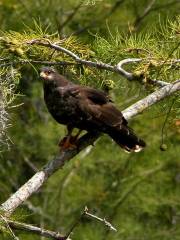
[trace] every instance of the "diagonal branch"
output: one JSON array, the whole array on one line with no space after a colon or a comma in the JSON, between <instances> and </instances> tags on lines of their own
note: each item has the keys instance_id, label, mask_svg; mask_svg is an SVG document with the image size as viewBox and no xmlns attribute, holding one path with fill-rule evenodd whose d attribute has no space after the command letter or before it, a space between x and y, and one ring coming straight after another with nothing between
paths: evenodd
<instances>
[{"instance_id":1,"label":"diagonal branch","mask_svg":"<svg viewBox=\"0 0 180 240\"><path fill-rule=\"evenodd\" d=\"M146 109L152 105L169 96L175 92L180 90L180 80L178 80L171 84L169 84L167 85L154 92L143 99L138 101L138 102L134 104L126 109L125 113L123 112L124 117L127 119L129 119L138 114L142 112Z\"/></svg>"},{"instance_id":2,"label":"diagonal branch","mask_svg":"<svg viewBox=\"0 0 180 240\"><path fill-rule=\"evenodd\" d=\"M113 225L104 218L101 218L93 214L88 212L88 208L86 207L85 206L84 215L96 220L105 224L105 227L106 225L109 229L110 230L117 232L117 229L113 226L111 226Z\"/></svg>"},{"instance_id":3,"label":"diagonal branch","mask_svg":"<svg viewBox=\"0 0 180 240\"><path fill-rule=\"evenodd\" d=\"M97 132L98 133L88 133L82 136L78 141L77 145L77 149L63 151L58 154L55 158L44 166L42 170L39 171L20 188L8 199L1 205L1 210L7 211L7 215L9 215L19 206L34 193L45 183L52 174L64 166L64 164L70 160L82 150L86 148L87 146L92 145L95 141L101 134ZM154 92L148 96L129 107L122 112L125 118L128 120L147 109L147 108L161 100L180 90L180 80L168 85Z\"/></svg>"}]
</instances>

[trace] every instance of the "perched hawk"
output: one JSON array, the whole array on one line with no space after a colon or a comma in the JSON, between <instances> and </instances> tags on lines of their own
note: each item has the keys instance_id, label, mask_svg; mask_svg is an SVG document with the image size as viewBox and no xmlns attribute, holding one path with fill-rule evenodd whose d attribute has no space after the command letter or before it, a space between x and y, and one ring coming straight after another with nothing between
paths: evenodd
<instances>
[{"instance_id":1,"label":"perched hawk","mask_svg":"<svg viewBox=\"0 0 180 240\"><path fill-rule=\"evenodd\" d=\"M66 143L68 139L70 142L71 135L73 128L76 128L90 132L96 131L108 134L118 145L124 149L129 152L138 152L145 147L145 142L134 134L133 130L127 126L127 122L120 111L114 105L106 92L89 87L85 86L77 85L70 81L53 69L48 67L43 67L40 74L43 80L44 90L44 99L46 104L49 111L53 117L58 123L66 125L68 129L68 134L66 138Z\"/></svg>"}]
</instances>

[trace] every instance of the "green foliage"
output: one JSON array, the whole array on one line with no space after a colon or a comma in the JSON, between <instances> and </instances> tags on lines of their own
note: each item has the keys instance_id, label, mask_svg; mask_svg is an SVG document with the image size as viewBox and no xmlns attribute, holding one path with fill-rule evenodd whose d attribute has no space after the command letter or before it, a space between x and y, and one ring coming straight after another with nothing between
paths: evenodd
<instances>
[{"instance_id":1,"label":"green foliage","mask_svg":"<svg viewBox=\"0 0 180 240\"><path fill-rule=\"evenodd\" d=\"M44 105L42 87L38 74L41 64L31 63L35 60L59 62L64 61L75 63L72 58L60 52L42 46L26 44L33 39L46 39L68 49L84 59L94 61L100 61L114 65L124 58L143 58L142 62L126 66L127 71L135 73L137 77L142 75L145 80L145 85L134 82L129 82L117 74L76 64L57 67L58 71L69 76L75 82L100 88L111 88L110 94L118 107L122 110L157 88L148 84L148 79L154 79L172 82L179 78L179 63L174 61L180 58L179 37L180 20L178 16L178 1L164 0L155 1L153 8L142 20L137 21L143 14L150 1L140 0L131 0L123 1L116 7L119 1L109 0L83 1L71 19L67 20L81 1L73 0L52 1L38 0L26 1L6 0L0 4L1 20L0 57L0 129L2 133L0 145L1 149L0 186L0 201L3 202L49 160L52 160L58 150L57 143L65 134L64 127L59 125L51 118ZM74 231L71 239L95 239L156 240L178 240L180 232L179 223L180 204L179 175L179 120L180 114L178 93L152 107L142 114L131 121L130 125L147 143L147 147L144 152L136 155L128 155L122 151L106 136L101 137L94 146L88 148L73 159L61 170L54 174L43 187L15 212L13 219L21 220L56 231L56 230L66 234L79 217L85 205L93 213L108 220L118 229L117 233L110 232L107 227L89 218L84 218ZM39 239L41 238L26 232L14 231L20 240ZM4 224L0 224L1 231L5 234L0 236L1 240L14 239ZM30 64L22 64L25 60ZM5 138L8 142L8 150ZM6 135L8 127L8 138Z\"/></svg>"}]
</instances>

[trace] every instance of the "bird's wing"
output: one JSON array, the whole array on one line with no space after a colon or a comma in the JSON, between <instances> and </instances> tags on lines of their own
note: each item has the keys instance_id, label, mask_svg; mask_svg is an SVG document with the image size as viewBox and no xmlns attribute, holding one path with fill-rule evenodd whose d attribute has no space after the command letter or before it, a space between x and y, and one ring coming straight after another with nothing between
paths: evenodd
<instances>
[{"instance_id":1,"label":"bird's wing","mask_svg":"<svg viewBox=\"0 0 180 240\"><path fill-rule=\"evenodd\" d=\"M88 112L97 120L95 121L99 121L109 127L117 128L120 129L122 124L126 125L127 123L127 122L124 118L122 114L112 103L108 102L108 103L101 105L95 105L91 103L87 104L85 107Z\"/></svg>"},{"instance_id":2,"label":"bird's wing","mask_svg":"<svg viewBox=\"0 0 180 240\"><path fill-rule=\"evenodd\" d=\"M86 98L93 102L92 103L101 105L106 103L108 102L112 102L108 94L105 92L101 90L95 89L90 87L86 87L77 85L75 86L73 86L70 91L71 91L71 95L73 95L79 98L79 99Z\"/></svg>"},{"instance_id":3,"label":"bird's wing","mask_svg":"<svg viewBox=\"0 0 180 240\"><path fill-rule=\"evenodd\" d=\"M97 122L97 123L101 124L105 124L106 126L115 127L119 128L122 124L126 125L127 123L122 114L113 104L110 99L107 93L100 90L93 89L93 88L77 86L71 89L71 93L78 101L79 106L81 110L89 116L89 121Z\"/></svg>"}]
</instances>

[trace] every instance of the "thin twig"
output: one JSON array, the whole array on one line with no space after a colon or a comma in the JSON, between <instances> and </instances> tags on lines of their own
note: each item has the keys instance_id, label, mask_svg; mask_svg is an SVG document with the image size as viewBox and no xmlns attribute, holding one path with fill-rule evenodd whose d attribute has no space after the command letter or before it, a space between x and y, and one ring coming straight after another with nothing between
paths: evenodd
<instances>
[{"instance_id":1,"label":"thin twig","mask_svg":"<svg viewBox=\"0 0 180 240\"><path fill-rule=\"evenodd\" d=\"M111 226L113 225L104 218L101 218L95 215L88 212L88 208L86 207L85 206L84 215L89 217L93 219L97 219L96 220L104 223L109 229L117 232L117 229L113 226Z\"/></svg>"},{"instance_id":2,"label":"thin twig","mask_svg":"<svg viewBox=\"0 0 180 240\"><path fill-rule=\"evenodd\" d=\"M9 232L15 240L19 240L19 239L14 233L11 228L9 223L6 218L2 215L0 213L0 217L4 222L6 226L6 227L9 231Z\"/></svg>"},{"instance_id":3,"label":"thin twig","mask_svg":"<svg viewBox=\"0 0 180 240\"><path fill-rule=\"evenodd\" d=\"M58 240L63 240L66 238L59 233L60 232L56 232L52 231L37 227L38 226L34 226L29 224L23 223L16 221L9 220L9 219L4 217L5 220L8 225L13 229L15 229L24 231L28 232L27 231L35 234L49 238L55 239ZM20 239L16 237L17 240L19 240Z\"/></svg>"},{"instance_id":4,"label":"thin twig","mask_svg":"<svg viewBox=\"0 0 180 240\"><path fill-rule=\"evenodd\" d=\"M65 61L57 61L59 62L51 61L35 60L31 60L22 59L14 61L10 62L7 62L0 64L0 67L4 67L9 66L16 65L20 63L21 64L27 64L31 63L36 64L40 64L52 66L56 66L60 65L64 66L73 65L77 65L77 63Z\"/></svg>"},{"instance_id":5,"label":"thin twig","mask_svg":"<svg viewBox=\"0 0 180 240\"><path fill-rule=\"evenodd\" d=\"M80 216L75 222L69 231L66 235L65 239L68 239L76 227L80 224L82 219L86 216L96 220L103 223L104 225L105 223L105 227L106 225L109 229L117 232L117 229L109 222L104 218L101 218L89 212L87 207L85 207L83 212L82 212Z\"/></svg>"},{"instance_id":6,"label":"thin twig","mask_svg":"<svg viewBox=\"0 0 180 240\"><path fill-rule=\"evenodd\" d=\"M82 212L80 216L75 222L67 234L64 236L58 232L51 231L43 228L38 227L33 225L20 222L11 220L6 217L5 217L2 215L0 215L0 216L4 223L5 221L6 226L12 235L15 240L19 240L19 238L15 236L15 235L11 229L20 230L33 233L40 236L54 239L59 240L65 240L69 238L69 237L77 226L81 223L82 218L85 216L87 216L91 218L99 221L105 224L110 230L117 231L117 229L113 227L111 223L109 223L104 217L103 219L89 212L88 211L87 207L86 206L83 212Z\"/></svg>"}]
</instances>

